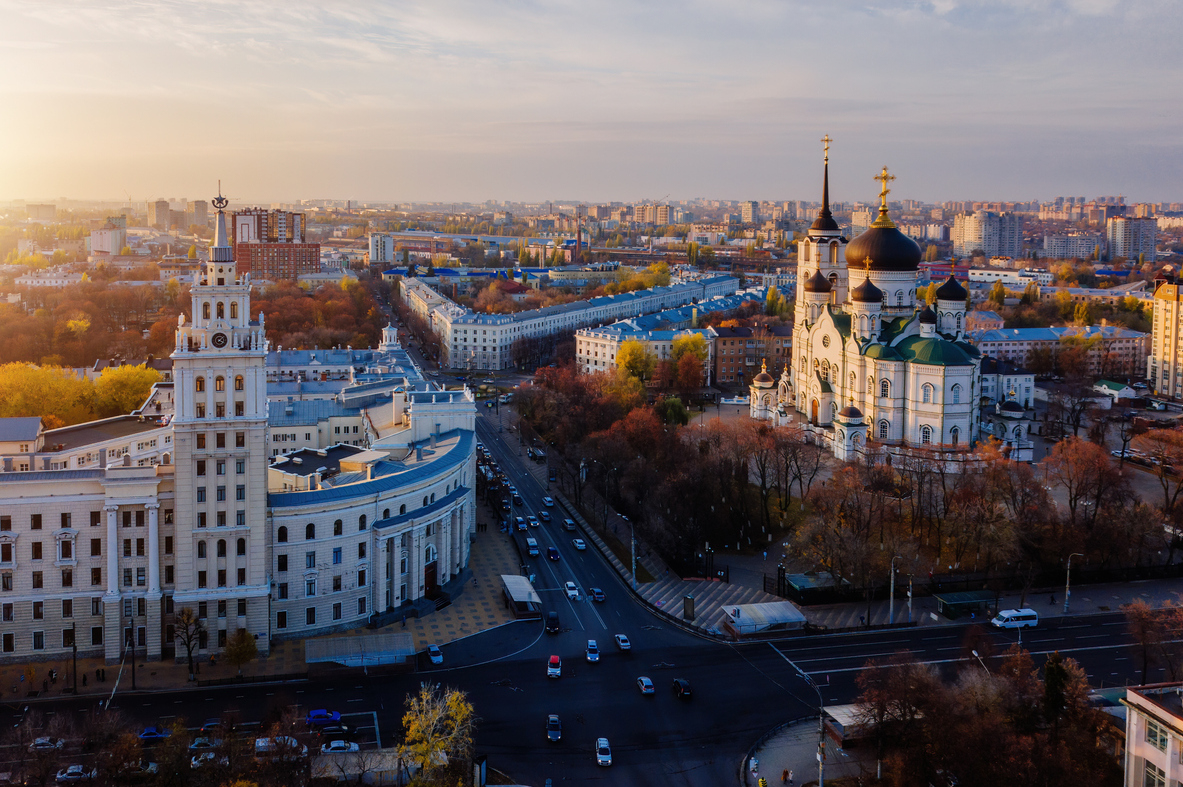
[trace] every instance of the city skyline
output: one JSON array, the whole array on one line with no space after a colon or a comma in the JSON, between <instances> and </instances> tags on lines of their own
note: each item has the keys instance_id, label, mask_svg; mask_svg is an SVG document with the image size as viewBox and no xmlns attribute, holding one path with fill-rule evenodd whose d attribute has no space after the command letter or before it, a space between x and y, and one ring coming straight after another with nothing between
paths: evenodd
<instances>
[{"instance_id":1,"label":"city skyline","mask_svg":"<svg viewBox=\"0 0 1183 787\"><path fill-rule=\"evenodd\" d=\"M1124 194L1129 202L1177 200L1183 161L1169 108L1179 97L1178 65L1170 57L1183 10L1163 2L931 3L863 3L821 8L803 3L706 6L600 4L594 7L459 4L327 9L307 3L108 3L101 6L0 1L7 22L0 92L17 121L0 133L0 199L150 199L174 194L206 199L211 171L234 179L227 191L239 204L310 197L381 201L541 201L574 193L591 202L693 199L815 199L820 179L820 136L832 135L831 192L835 200L872 202L877 190L871 175L885 163L899 176L892 198L924 200L1047 200L1059 195ZM1093 54L1136 43L1136 56L1117 65Z\"/></svg>"}]
</instances>

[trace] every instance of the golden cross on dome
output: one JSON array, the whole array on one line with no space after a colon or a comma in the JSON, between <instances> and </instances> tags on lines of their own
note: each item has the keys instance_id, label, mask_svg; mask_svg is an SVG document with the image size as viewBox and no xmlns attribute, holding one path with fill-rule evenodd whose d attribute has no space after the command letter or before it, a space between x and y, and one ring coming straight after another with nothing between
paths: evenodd
<instances>
[{"instance_id":1,"label":"golden cross on dome","mask_svg":"<svg viewBox=\"0 0 1183 787\"><path fill-rule=\"evenodd\" d=\"M887 184L895 179L895 175L890 175L885 164L880 174L876 175L873 179L880 181L881 185L881 189L880 194L881 202L880 211L887 211L887 195L890 191Z\"/></svg>"},{"instance_id":2,"label":"golden cross on dome","mask_svg":"<svg viewBox=\"0 0 1183 787\"><path fill-rule=\"evenodd\" d=\"M828 157L829 143L834 140L827 135L820 140L824 143L824 159L825 163L828 163Z\"/></svg>"}]
</instances>

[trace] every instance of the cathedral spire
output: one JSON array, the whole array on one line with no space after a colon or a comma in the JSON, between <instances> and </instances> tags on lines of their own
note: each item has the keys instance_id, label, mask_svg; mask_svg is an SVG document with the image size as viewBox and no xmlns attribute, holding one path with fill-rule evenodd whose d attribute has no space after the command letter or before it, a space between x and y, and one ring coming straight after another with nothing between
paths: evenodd
<instances>
[{"instance_id":1,"label":"cathedral spire","mask_svg":"<svg viewBox=\"0 0 1183 787\"><path fill-rule=\"evenodd\" d=\"M210 247L210 262L228 262L232 260L232 249L229 243L224 209L228 204L228 199L222 196L219 180L219 196L212 200L212 204L218 209L215 219L215 233L214 240Z\"/></svg>"},{"instance_id":2,"label":"cathedral spire","mask_svg":"<svg viewBox=\"0 0 1183 787\"><path fill-rule=\"evenodd\" d=\"M822 206L817 217L811 226L810 230L828 231L837 232L839 228L832 215L829 205L828 178L828 157L829 145L832 140L828 134L821 139L824 146L823 192L822 201Z\"/></svg>"}]
</instances>

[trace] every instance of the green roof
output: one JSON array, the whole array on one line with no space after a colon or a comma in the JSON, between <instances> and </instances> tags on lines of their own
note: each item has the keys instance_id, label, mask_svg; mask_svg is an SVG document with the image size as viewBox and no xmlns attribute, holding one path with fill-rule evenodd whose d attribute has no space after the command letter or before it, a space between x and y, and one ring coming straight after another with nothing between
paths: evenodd
<instances>
[{"instance_id":1,"label":"green roof","mask_svg":"<svg viewBox=\"0 0 1183 787\"><path fill-rule=\"evenodd\" d=\"M819 373L815 372L815 375L820 384L822 393L833 393L833 390L831 386Z\"/></svg>"},{"instance_id":2,"label":"green roof","mask_svg":"<svg viewBox=\"0 0 1183 787\"><path fill-rule=\"evenodd\" d=\"M907 361L921 364L943 366L973 366L973 361L964 350L953 343L937 338L931 338L916 336L911 336L901 341L896 348Z\"/></svg>"},{"instance_id":3,"label":"green roof","mask_svg":"<svg viewBox=\"0 0 1183 787\"><path fill-rule=\"evenodd\" d=\"M881 344L872 344L865 348L863 355L868 358L895 361L902 360L901 356L891 347Z\"/></svg>"},{"instance_id":4,"label":"green roof","mask_svg":"<svg viewBox=\"0 0 1183 787\"><path fill-rule=\"evenodd\" d=\"M827 307L837 330L843 338L849 338L851 334L851 316L847 313L836 311L831 304Z\"/></svg>"},{"instance_id":5,"label":"green roof","mask_svg":"<svg viewBox=\"0 0 1183 787\"><path fill-rule=\"evenodd\" d=\"M891 344L904 330L909 323L914 319L916 315L909 317L898 317L890 321L884 321L880 334L880 340L885 344Z\"/></svg>"},{"instance_id":6,"label":"green roof","mask_svg":"<svg viewBox=\"0 0 1183 787\"><path fill-rule=\"evenodd\" d=\"M1125 384L1109 380L1100 380L1095 385L1095 387L1101 387L1115 392L1123 390L1129 387Z\"/></svg>"}]
</instances>

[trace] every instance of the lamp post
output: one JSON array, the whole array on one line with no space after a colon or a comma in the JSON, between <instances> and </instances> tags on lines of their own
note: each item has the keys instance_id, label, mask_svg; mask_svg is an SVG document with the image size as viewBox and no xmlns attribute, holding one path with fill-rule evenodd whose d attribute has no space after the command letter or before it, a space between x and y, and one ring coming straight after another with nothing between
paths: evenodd
<instances>
[{"instance_id":1,"label":"lamp post","mask_svg":"<svg viewBox=\"0 0 1183 787\"><path fill-rule=\"evenodd\" d=\"M1066 574L1065 595L1063 609L1063 613L1067 614L1069 610L1070 588L1070 574L1072 557L1077 556L1083 556L1083 553L1071 553L1068 559Z\"/></svg>"},{"instance_id":2,"label":"lamp post","mask_svg":"<svg viewBox=\"0 0 1183 787\"><path fill-rule=\"evenodd\" d=\"M984 663L977 650L972 650L971 652L973 656L977 659L986 673L989 674L989 670Z\"/></svg>"},{"instance_id":3,"label":"lamp post","mask_svg":"<svg viewBox=\"0 0 1183 787\"><path fill-rule=\"evenodd\" d=\"M897 555L892 558L890 566L890 580L889 603L889 625L894 624L894 596L895 574L894 564L896 559L901 559L901 556Z\"/></svg>"},{"instance_id":4,"label":"lamp post","mask_svg":"<svg viewBox=\"0 0 1183 787\"><path fill-rule=\"evenodd\" d=\"M789 664L806 683L816 691L818 697L819 719L819 739L817 752L818 770L818 787L824 787L825 743L824 720L824 699L818 686L812 678L793 662L785 657Z\"/></svg>"}]
</instances>

